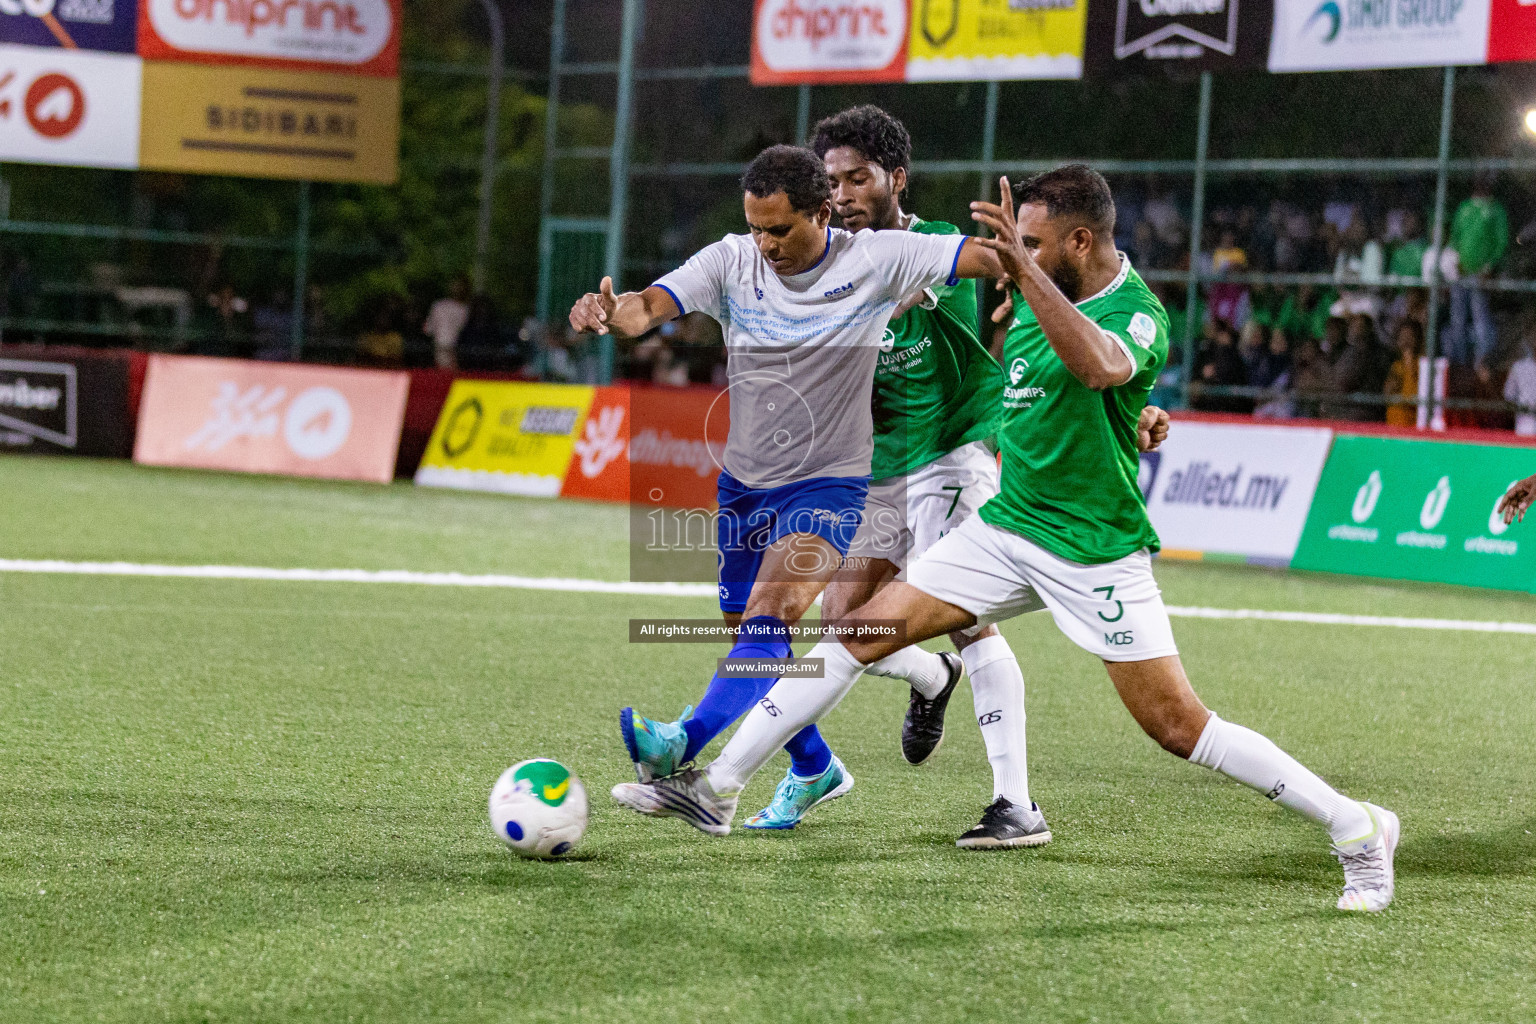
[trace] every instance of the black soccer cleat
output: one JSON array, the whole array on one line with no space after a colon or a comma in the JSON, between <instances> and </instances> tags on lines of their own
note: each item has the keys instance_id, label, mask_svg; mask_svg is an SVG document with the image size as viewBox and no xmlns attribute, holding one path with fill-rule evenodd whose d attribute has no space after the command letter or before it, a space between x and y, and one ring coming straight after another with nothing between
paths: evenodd
<instances>
[{"instance_id":1,"label":"black soccer cleat","mask_svg":"<svg viewBox=\"0 0 1536 1024\"><path fill-rule=\"evenodd\" d=\"M903 758L910 764L919 766L932 756L941 745L944 735L944 719L947 706L954 690L965 673L964 663L958 655L942 651L938 656L945 661L950 673L949 681L943 690L931 700L924 697L915 689L911 690L909 706L903 723L901 741Z\"/></svg>"},{"instance_id":2,"label":"black soccer cleat","mask_svg":"<svg viewBox=\"0 0 1536 1024\"><path fill-rule=\"evenodd\" d=\"M1051 841L1052 836L1044 817L1037 805L1033 804L1027 809L999 796L983 813L980 823L957 839L956 846L968 849L988 849L1045 845Z\"/></svg>"}]
</instances>

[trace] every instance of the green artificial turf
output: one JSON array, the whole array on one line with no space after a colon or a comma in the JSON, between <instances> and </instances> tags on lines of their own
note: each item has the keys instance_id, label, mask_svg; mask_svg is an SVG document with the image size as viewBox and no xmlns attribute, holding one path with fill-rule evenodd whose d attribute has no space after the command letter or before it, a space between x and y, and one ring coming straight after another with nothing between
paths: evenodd
<instances>
[{"instance_id":1,"label":"green artificial turf","mask_svg":"<svg viewBox=\"0 0 1536 1024\"><path fill-rule=\"evenodd\" d=\"M626 643L628 618L713 615L710 600L409 586L0 574L0 1021L1003 1021L1528 1021L1536 1017L1536 637L1264 622L1176 619L1175 626L1196 689L1224 716L1263 730L1341 788L1396 809L1404 822L1397 903L1378 917L1333 912L1341 877L1319 831L1248 790L1156 750L1118 705L1101 667L1036 615L1006 625L1029 685L1032 786L1057 838L1043 849L974 854L952 846L991 796L984 753L962 692L942 754L919 770L901 762L896 739L905 696L893 681L867 678L823 725L858 786L790 834L709 837L616 808L605 791L630 775L614 723L621 704L669 717L698 696L718 649ZM600 505L144 469L121 463L0 457L0 557L488 572L623 579L625 511ZM1536 621L1529 597L1215 566L1160 564L1156 570L1171 604ZM486 792L504 766L531 755L560 758L588 783L593 821L575 860L521 862L494 840L485 821ZM785 762L777 759L746 792L744 813L765 803Z\"/></svg>"}]
</instances>

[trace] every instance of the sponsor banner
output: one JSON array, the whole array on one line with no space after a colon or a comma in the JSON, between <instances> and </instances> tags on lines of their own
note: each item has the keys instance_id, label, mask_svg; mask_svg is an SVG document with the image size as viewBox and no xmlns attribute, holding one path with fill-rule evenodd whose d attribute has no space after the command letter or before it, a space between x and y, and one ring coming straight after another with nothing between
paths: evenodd
<instances>
[{"instance_id":1,"label":"sponsor banner","mask_svg":"<svg viewBox=\"0 0 1536 1024\"><path fill-rule=\"evenodd\" d=\"M908 0L871 0L861 3L848 3L841 0L755 0L750 79L754 85L777 85L802 83L902 81L904 74L908 33Z\"/></svg>"},{"instance_id":2,"label":"sponsor banner","mask_svg":"<svg viewBox=\"0 0 1536 1024\"><path fill-rule=\"evenodd\" d=\"M1293 564L1295 568L1506 589L1536 590L1536 536L1529 523L1506 526L1493 510L1510 484L1531 472L1530 449L1361 437L1340 437L1335 441Z\"/></svg>"},{"instance_id":3,"label":"sponsor banner","mask_svg":"<svg viewBox=\"0 0 1536 1024\"><path fill-rule=\"evenodd\" d=\"M0 360L0 451L126 458L132 451L132 427L129 409L129 357L123 354L52 348L17 349L11 346Z\"/></svg>"},{"instance_id":4,"label":"sponsor banner","mask_svg":"<svg viewBox=\"0 0 1536 1024\"><path fill-rule=\"evenodd\" d=\"M1073 79L1081 77L1087 0L912 0L912 20L907 59L907 81L944 81L1010 79Z\"/></svg>"},{"instance_id":5,"label":"sponsor banner","mask_svg":"<svg viewBox=\"0 0 1536 1024\"><path fill-rule=\"evenodd\" d=\"M1276 72L1483 64L1487 54L1490 22L1490 0L1280 0L1275 5L1271 45L1268 68Z\"/></svg>"},{"instance_id":6,"label":"sponsor banner","mask_svg":"<svg viewBox=\"0 0 1536 1024\"><path fill-rule=\"evenodd\" d=\"M1179 421L1158 451L1142 455L1140 484L1147 500L1149 514L1168 557L1229 556L1273 564L1287 564L1295 554L1332 440L1331 429L1213 424Z\"/></svg>"},{"instance_id":7,"label":"sponsor banner","mask_svg":"<svg viewBox=\"0 0 1536 1024\"><path fill-rule=\"evenodd\" d=\"M133 56L66 49L0 44L0 161L132 169L138 162L141 72L142 62Z\"/></svg>"},{"instance_id":8,"label":"sponsor banner","mask_svg":"<svg viewBox=\"0 0 1536 1024\"><path fill-rule=\"evenodd\" d=\"M458 380L453 384L415 476L417 485L488 491L539 497L559 497L578 441L585 436L585 420L596 390L590 386Z\"/></svg>"},{"instance_id":9,"label":"sponsor banner","mask_svg":"<svg viewBox=\"0 0 1536 1024\"><path fill-rule=\"evenodd\" d=\"M253 65L293 69L320 69L389 77L398 76L401 0L139 0L138 52L146 59Z\"/></svg>"},{"instance_id":10,"label":"sponsor banner","mask_svg":"<svg viewBox=\"0 0 1536 1024\"><path fill-rule=\"evenodd\" d=\"M146 464L388 483L392 478L409 378L405 373L158 354L150 356L139 417L134 461Z\"/></svg>"},{"instance_id":11,"label":"sponsor banner","mask_svg":"<svg viewBox=\"0 0 1536 1024\"><path fill-rule=\"evenodd\" d=\"M1263 69L1267 63L1275 0L1088 0L1085 70L1088 75L1108 74L1120 71L1140 71L1159 66L1218 71Z\"/></svg>"},{"instance_id":12,"label":"sponsor banner","mask_svg":"<svg viewBox=\"0 0 1536 1024\"><path fill-rule=\"evenodd\" d=\"M294 179L393 183L398 175L399 82L390 78L145 61L141 159L145 169Z\"/></svg>"},{"instance_id":13,"label":"sponsor banner","mask_svg":"<svg viewBox=\"0 0 1536 1024\"><path fill-rule=\"evenodd\" d=\"M645 507L713 508L716 502L716 480L721 467L717 461L728 429L729 402L726 393L702 388L674 389L604 387L597 388L562 489L562 496L625 502Z\"/></svg>"},{"instance_id":14,"label":"sponsor banner","mask_svg":"<svg viewBox=\"0 0 1536 1024\"><path fill-rule=\"evenodd\" d=\"M134 54L137 26L136 0L0 0L0 43Z\"/></svg>"},{"instance_id":15,"label":"sponsor banner","mask_svg":"<svg viewBox=\"0 0 1536 1024\"><path fill-rule=\"evenodd\" d=\"M1487 61L1491 63L1511 61L1536 61L1536 4L1526 0L1491 0L1487 50Z\"/></svg>"}]
</instances>

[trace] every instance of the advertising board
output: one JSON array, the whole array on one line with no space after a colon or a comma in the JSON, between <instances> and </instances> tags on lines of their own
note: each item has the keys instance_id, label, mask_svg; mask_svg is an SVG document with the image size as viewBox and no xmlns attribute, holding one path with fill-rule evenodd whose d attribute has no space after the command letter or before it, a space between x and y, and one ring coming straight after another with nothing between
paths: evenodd
<instances>
[{"instance_id":1,"label":"advertising board","mask_svg":"<svg viewBox=\"0 0 1536 1024\"><path fill-rule=\"evenodd\" d=\"M414 479L418 485L489 491L538 497L559 497L579 438L583 438L587 413L596 390L590 386L459 380L453 384Z\"/></svg>"},{"instance_id":2,"label":"advertising board","mask_svg":"<svg viewBox=\"0 0 1536 1024\"><path fill-rule=\"evenodd\" d=\"M160 354L150 356L140 409L134 459L142 464L384 482L392 480L409 378L405 373Z\"/></svg>"}]
</instances>

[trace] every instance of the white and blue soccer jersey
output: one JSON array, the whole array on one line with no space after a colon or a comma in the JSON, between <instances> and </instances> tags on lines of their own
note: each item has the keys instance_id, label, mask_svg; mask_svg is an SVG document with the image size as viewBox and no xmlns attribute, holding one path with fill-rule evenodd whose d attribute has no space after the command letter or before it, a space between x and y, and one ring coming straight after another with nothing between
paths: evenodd
<instances>
[{"instance_id":1,"label":"white and blue soccer jersey","mask_svg":"<svg viewBox=\"0 0 1536 1024\"><path fill-rule=\"evenodd\" d=\"M959 255L966 238L899 231L862 231L856 234L829 227L826 252L818 263L801 274L782 278L761 255L750 235L730 235L702 250L655 284L669 292L683 312L701 311L717 319L725 329L730 393L730 430L722 461L729 475L751 489L771 488L819 477L869 477L873 451L872 382L887 322L903 298L927 287L955 283Z\"/></svg>"}]
</instances>

